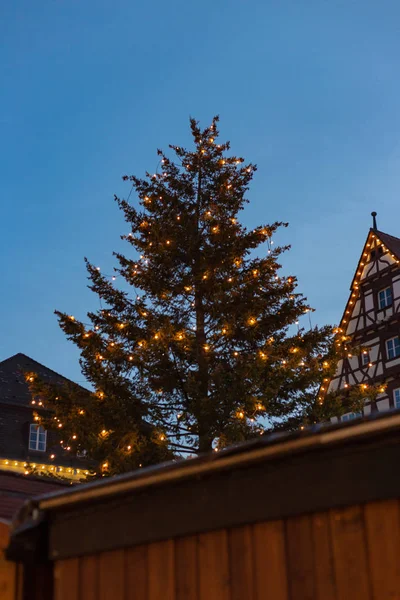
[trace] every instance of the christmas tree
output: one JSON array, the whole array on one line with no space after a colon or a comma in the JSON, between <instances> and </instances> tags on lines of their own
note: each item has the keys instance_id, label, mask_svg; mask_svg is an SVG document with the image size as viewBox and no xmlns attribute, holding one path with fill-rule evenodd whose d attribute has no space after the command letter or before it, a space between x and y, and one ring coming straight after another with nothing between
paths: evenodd
<instances>
[{"instance_id":1,"label":"christmas tree","mask_svg":"<svg viewBox=\"0 0 400 600\"><path fill-rule=\"evenodd\" d=\"M57 311L61 329L80 348L82 372L96 391L89 394L74 386L61 390L44 384L30 373L32 392L43 397L53 413L37 417L46 427L62 431L62 447L71 452L84 451L101 466L102 473L116 473L177 456L215 450L274 429L292 429L345 411L337 398L323 401L317 390L333 374L339 350L332 342L334 335L330 327L304 327L299 320L312 310L297 289L297 277L280 275L280 257L289 247L273 245L274 233L288 224L277 222L248 230L239 220L256 167L229 153L230 144L218 142L218 117L203 131L195 120L189 121L194 144L192 150L170 145L171 158L159 150L159 170L142 178L126 176L139 200L115 198L131 231L123 237L131 247L128 255L115 254L118 264L111 278L87 261L91 289L99 296L103 309L88 314L90 325ZM361 400L352 398L351 406Z\"/></svg>"}]
</instances>

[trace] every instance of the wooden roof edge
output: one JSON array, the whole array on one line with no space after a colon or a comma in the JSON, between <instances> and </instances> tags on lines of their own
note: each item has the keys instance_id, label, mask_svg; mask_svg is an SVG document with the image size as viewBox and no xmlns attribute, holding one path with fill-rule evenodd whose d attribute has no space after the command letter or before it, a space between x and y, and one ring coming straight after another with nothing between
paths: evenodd
<instances>
[{"instance_id":1,"label":"wooden roof edge","mask_svg":"<svg viewBox=\"0 0 400 600\"><path fill-rule=\"evenodd\" d=\"M56 510L71 505L142 489L155 485L167 484L213 472L222 471L265 459L269 460L279 457L291 456L294 452L317 450L323 445L345 442L357 438L400 428L400 410L384 414L378 414L343 423L328 423L313 425L306 429L288 433L275 433L264 435L257 439L235 445L217 453L213 452L192 459L166 463L116 476L112 478L89 483L63 491L50 492L36 497L34 501L35 508L42 510Z\"/></svg>"}]
</instances>

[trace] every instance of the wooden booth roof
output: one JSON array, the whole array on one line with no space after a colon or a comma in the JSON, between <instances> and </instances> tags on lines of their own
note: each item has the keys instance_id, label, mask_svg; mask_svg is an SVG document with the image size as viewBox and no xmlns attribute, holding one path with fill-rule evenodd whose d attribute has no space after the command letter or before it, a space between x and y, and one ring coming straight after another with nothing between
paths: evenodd
<instances>
[{"instance_id":1,"label":"wooden booth roof","mask_svg":"<svg viewBox=\"0 0 400 600\"><path fill-rule=\"evenodd\" d=\"M288 434L265 435L256 440L193 459L145 469L60 492L44 495L30 501L17 516L8 555L15 560L26 560L25 555L44 551L51 560L92 553L228 527L288 517L353 504L400 497L400 480L392 474L397 472L400 461L400 411L344 424L334 425L318 425L306 430ZM38 540L38 530L47 539L34 545L30 536Z\"/></svg>"}]
</instances>

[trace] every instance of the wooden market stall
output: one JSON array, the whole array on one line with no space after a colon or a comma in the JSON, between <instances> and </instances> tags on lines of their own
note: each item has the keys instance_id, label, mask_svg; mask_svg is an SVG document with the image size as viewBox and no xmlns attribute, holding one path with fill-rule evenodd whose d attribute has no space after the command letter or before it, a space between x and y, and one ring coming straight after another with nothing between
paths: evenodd
<instances>
[{"instance_id":1,"label":"wooden market stall","mask_svg":"<svg viewBox=\"0 0 400 600\"><path fill-rule=\"evenodd\" d=\"M24 564L24 600L351 600L400 599L400 413L347 425L323 427L295 434L268 436L210 456L157 467L45 496L31 502L17 520L8 551L8 557Z\"/></svg>"}]
</instances>

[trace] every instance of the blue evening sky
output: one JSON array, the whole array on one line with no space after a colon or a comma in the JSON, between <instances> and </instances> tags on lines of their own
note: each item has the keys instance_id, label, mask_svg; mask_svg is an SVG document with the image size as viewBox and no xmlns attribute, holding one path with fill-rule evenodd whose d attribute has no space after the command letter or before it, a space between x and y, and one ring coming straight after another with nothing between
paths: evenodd
<instances>
[{"instance_id":1,"label":"blue evening sky","mask_svg":"<svg viewBox=\"0 0 400 600\"><path fill-rule=\"evenodd\" d=\"M130 0L2 0L0 10L0 187L1 199L0 244L1 268L0 321L0 360L20 351L75 380L81 381L77 351L59 329L53 311L56 307L82 319L88 309L98 308L98 301L86 288L85 256L109 273L114 266L112 251L123 247L118 235L127 231L112 194L126 195L129 187L121 181L122 174L156 170L156 147L187 144L189 114L208 124L214 114L220 114L222 138L231 140L233 152L259 165L249 196L251 201L243 217L247 225L286 219L291 225L276 241L293 245L284 260L285 269L299 277L299 288L318 311L312 315L314 324L337 323L342 313L352 275L371 221L370 210L378 210L378 226L388 233L400 235L400 76L400 6L397 0L224 0L135 2Z\"/></svg>"}]
</instances>

